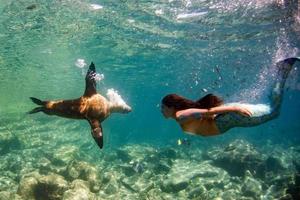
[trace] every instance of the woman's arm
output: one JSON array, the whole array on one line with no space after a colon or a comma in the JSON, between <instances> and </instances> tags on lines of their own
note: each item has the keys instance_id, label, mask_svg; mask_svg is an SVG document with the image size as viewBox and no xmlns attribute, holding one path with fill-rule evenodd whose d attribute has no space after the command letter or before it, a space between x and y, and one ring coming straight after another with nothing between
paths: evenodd
<instances>
[{"instance_id":1,"label":"woman's arm","mask_svg":"<svg viewBox=\"0 0 300 200\"><path fill-rule=\"evenodd\" d=\"M249 111L249 110L244 107L240 106L217 106L219 107L215 107L208 109L208 114L218 114L230 112L234 112L241 113L239 114L249 117L253 114Z\"/></svg>"},{"instance_id":2,"label":"woman's arm","mask_svg":"<svg viewBox=\"0 0 300 200\"><path fill-rule=\"evenodd\" d=\"M247 109L242 107L234 106L217 106L219 107L215 107L208 109L196 109L198 108L187 109L176 112L176 119L179 121L185 121L191 119L200 119L202 115L203 116L211 116L217 114L225 113L230 112L237 112L245 116L250 116L253 114Z\"/></svg>"}]
</instances>

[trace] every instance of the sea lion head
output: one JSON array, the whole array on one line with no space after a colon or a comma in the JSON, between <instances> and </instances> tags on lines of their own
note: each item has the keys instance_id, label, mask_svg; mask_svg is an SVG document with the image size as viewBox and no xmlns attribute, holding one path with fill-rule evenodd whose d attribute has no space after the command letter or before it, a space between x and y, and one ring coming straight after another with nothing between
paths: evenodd
<instances>
[{"instance_id":1,"label":"sea lion head","mask_svg":"<svg viewBox=\"0 0 300 200\"><path fill-rule=\"evenodd\" d=\"M108 89L107 92L107 96L109 100L110 106L110 111L113 112L124 113L128 113L132 110L130 106L126 104L126 103L118 93L116 90L112 89Z\"/></svg>"},{"instance_id":2,"label":"sea lion head","mask_svg":"<svg viewBox=\"0 0 300 200\"><path fill-rule=\"evenodd\" d=\"M115 107L115 112L123 113L127 113L131 112L132 108L126 104L122 104L124 105L119 105Z\"/></svg>"}]
</instances>

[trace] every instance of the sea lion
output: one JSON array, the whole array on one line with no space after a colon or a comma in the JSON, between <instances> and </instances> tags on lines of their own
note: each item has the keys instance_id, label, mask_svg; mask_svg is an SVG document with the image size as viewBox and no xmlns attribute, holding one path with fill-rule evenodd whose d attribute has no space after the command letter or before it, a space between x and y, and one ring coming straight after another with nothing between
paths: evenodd
<instances>
[{"instance_id":1,"label":"sea lion","mask_svg":"<svg viewBox=\"0 0 300 200\"><path fill-rule=\"evenodd\" d=\"M112 90L108 93L109 101L103 96L96 92L96 83L95 78L96 72L94 63L92 62L90 65L85 78L86 86L84 94L80 97L76 99L68 100L44 101L38 99L33 97L29 97L34 103L41 106L35 108L27 113L31 114L39 112L43 112L48 115L56 115L62 117L74 119L84 119L88 121L91 127L91 133L93 137L100 149L103 148L103 133L101 123L112 113L127 113L131 111L131 107L126 104L121 98L121 97Z\"/></svg>"}]
</instances>

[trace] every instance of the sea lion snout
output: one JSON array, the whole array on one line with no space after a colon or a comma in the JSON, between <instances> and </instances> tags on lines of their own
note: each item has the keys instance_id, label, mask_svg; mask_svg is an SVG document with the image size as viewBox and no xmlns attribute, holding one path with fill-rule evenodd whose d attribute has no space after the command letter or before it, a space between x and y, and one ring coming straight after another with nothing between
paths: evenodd
<instances>
[{"instance_id":1,"label":"sea lion snout","mask_svg":"<svg viewBox=\"0 0 300 200\"><path fill-rule=\"evenodd\" d=\"M132 111L132 108L129 106L128 105L125 109L125 113L128 113Z\"/></svg>"},{"instance_id":2,"label":"sea lion snout","mask_svg":"<svg viewBox=\"0 0 300 200\"><path fill-rule=\"evenodd\" d=\"M132 108L131 107L127 105L123 105L122 108L122 113L128 113L132 111Z\"/></svg>"},{"instance_id":3,"label":"sea lion snout","mask_svg":"<svg viewBox=\"0 0 300 200\"><path fill-rule=\"evenodd\" d=\"M132 111L132 108L129 106L124 102L120 103L122 104L116 104L111 106L111 112L124 113L128 113Z\"/></svg>"}]
</instances>

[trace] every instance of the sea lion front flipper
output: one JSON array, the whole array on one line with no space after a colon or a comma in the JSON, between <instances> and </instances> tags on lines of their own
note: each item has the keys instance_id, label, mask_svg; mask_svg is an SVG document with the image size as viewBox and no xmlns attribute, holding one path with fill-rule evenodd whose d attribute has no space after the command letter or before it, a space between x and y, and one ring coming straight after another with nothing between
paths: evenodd
<instances>
[{"instance_id":1,"label":"sea lion front flipper","mask_svg":"<svg viewBox=\"0 0 300 200\"><path fill-rule=\"evenodd\" d=\"M96 88L96 83L95 78L96 72L94 63L92 62L90 65L85 78L86 84L85 93L84 91L84 96L88 96L88 97L93 95L97 93Z\"/></svg>"},{"instance_id":2,"label":"sea lion front flipper","mask_svg":"<svg viewBox=\"0 0 300 200\"><path fill-rule=\"evenodd\" d=\"M88 120L90 124L91 128L91 133L95 141L101 150L103 147L103 135L102 128L101 124L99 120Z\"/></svg>"}]
</instances>

